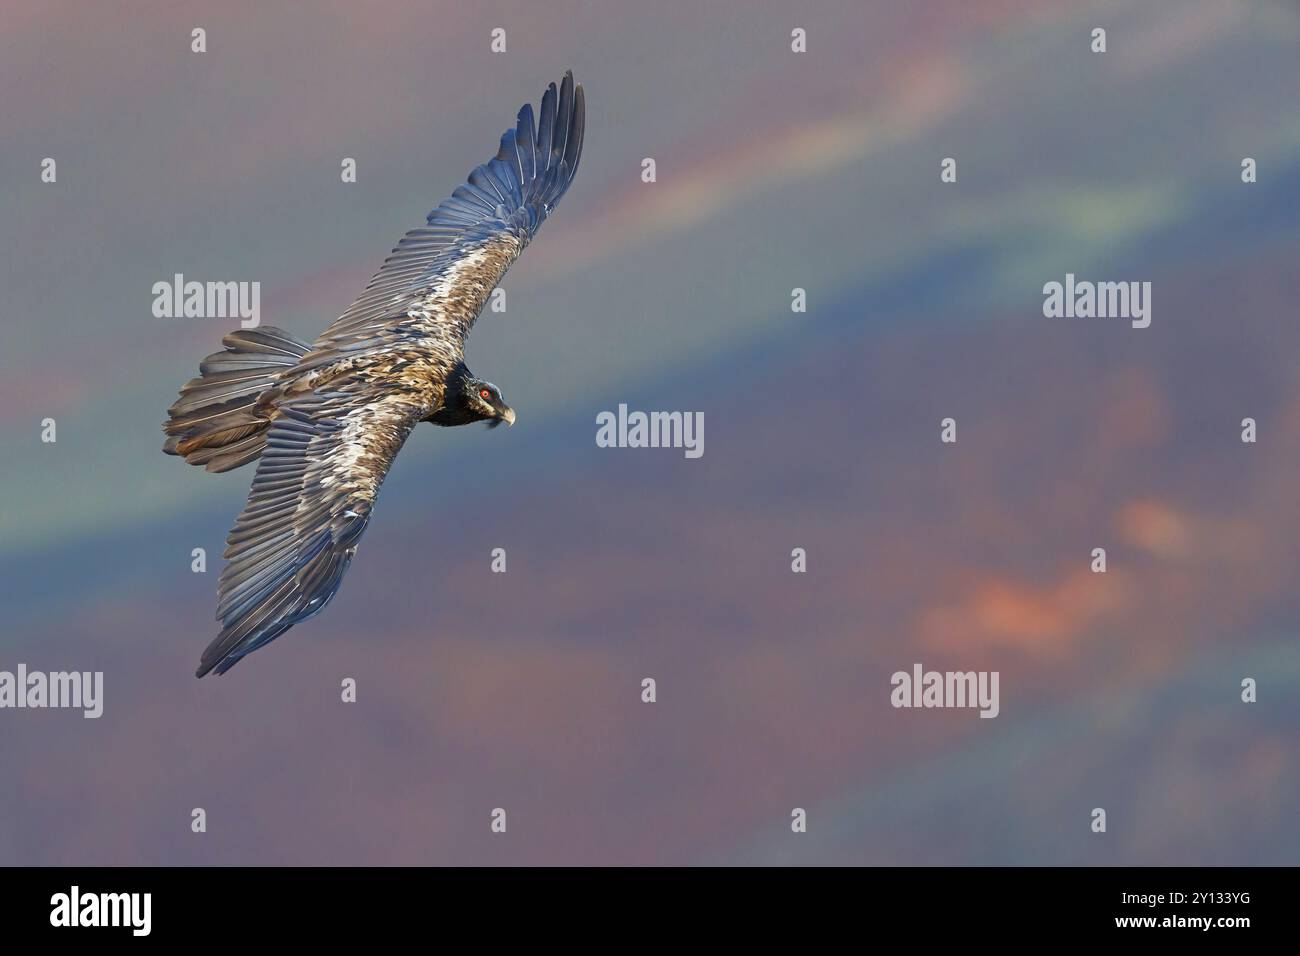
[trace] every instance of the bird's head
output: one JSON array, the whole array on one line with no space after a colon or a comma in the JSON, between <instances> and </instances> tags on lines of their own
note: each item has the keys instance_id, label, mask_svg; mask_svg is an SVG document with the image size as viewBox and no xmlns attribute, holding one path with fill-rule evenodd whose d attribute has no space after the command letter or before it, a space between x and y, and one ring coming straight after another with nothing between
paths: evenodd
<instances>
[{"instance_id":1,"label":"bird's head","mask_svg":"<svg viewBox=\"0 0 1300 956\"><path fill-rule=\"evenodd\" d=\"M465 386L466 394L466 403L479 419L488 421L490 427L496 427L503 422L509 426L513 425L516 418L514 410L504 402L500 390L492 383L476 379L468 379Z\"/></svg>"}]
</instances>

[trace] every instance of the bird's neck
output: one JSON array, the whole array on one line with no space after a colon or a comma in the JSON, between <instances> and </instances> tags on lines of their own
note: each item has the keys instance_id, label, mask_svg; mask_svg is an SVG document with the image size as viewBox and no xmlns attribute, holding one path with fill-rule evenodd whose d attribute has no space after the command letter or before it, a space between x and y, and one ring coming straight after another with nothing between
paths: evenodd
<instances>
[{"instance_id":1,"label":"bird's neck","mask_svg":"<svg viewBox=\"0 0 1300 956\"><path fill-rule=\"evenodd\" d=\"M442 405L423 420L444 427L451 427L468 424L481 420L480 416L471 409L466 392L467 383L474 377L462 361L448 374Z\"/></svg>"}]
</instances>

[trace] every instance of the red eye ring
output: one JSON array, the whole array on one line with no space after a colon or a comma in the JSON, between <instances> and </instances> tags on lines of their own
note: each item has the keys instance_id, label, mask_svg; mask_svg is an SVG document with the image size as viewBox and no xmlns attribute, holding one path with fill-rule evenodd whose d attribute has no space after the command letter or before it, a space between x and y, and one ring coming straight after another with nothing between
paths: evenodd
<instances>
[{"instance_id":1,"label":"red eye ring","mask_svg":"<svg viewBox=\"0 0 1300 956\"><path fill-rule=\"evenodd\" d=\"M491 391L486 388L482 388L479 393L481 398L486 400L491 398Z\"/></svg>"}]
</instances>

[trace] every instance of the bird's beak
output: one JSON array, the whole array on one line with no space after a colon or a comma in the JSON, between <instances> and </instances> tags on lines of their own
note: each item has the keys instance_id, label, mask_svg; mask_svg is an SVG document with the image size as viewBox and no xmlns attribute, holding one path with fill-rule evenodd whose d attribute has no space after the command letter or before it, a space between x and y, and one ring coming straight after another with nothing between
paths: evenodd
<instances>
[{"instance_id":1,"label":"bird's beak","mask_svg":"<svg viewBox=\"0 0 1300 956\"><path fill-rule=\"evenodd\" d=\"M501 417L509 427L514 425L516 418L516 414L513 408L507 407L503 411Z\"/></svg>"}]
</instances>

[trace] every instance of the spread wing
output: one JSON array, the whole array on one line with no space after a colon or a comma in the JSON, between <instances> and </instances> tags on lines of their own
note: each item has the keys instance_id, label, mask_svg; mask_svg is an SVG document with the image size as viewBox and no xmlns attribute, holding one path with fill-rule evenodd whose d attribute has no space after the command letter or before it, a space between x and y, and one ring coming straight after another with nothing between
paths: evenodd
<instances>
[{"instance_id":1,"label":"spread wing","mask_svg":"<svg viewBox=\"0 0 1300 956\"><path fill-rule=\"evenodd\" d=\"M411 429L430 409L429 397L368 382L344 386L345 390L308 394L281 406L281 415L272 426L253 481L249 499L227 539L217 615L223 629L204 652L197 674L200 678L215 668L218 675L295 624L321 611L336 592L370 516L381 483Z\"/></svg>"},{"instance_id":2,"label":"spread wing","mask_svg":"<svg viewBox=\"0 0 1300 956\"><path fill-rule=\"evenodd\" d=\"M427 224L406 234L356 302L326 329L304 361L307 365L328 361L339 353L379 346L397 332L404 336L462 343L486 299L568 189L580 161L585 121L585 95L568 71L558 90L553 82L544 94L537 124L530 103L520 108L516 127L503 133L497 157L476 168L464 183L427 216Z\"/></svg>"}]
</instances>

